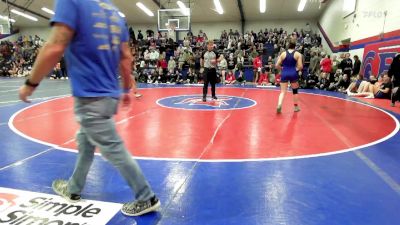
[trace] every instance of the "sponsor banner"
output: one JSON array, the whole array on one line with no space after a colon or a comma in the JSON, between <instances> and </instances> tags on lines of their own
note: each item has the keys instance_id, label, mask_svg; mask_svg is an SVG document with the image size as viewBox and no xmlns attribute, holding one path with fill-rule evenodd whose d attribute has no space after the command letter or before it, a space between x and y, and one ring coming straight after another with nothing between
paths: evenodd
<instances>
[{"instance_id":1,"label":"sponsor banner","mask_svg":"<svg viewBox=\"0 0 400 225\"><path fill-rule=\"evenodd\" d=\"M48 225L100 225L107 224L121 208L121 204L86 200L82 200L77 203L70 203L61 197L54 195L32 192L18 190L0 187L0 225L4 224L23 225Z\"/></svg>"},{"instance_id":2,"label":"sponsor banner","mask_svg":"<svg viewBox=\"0 0 400 225\"><path fill-rule=\"evenodd\" d=\"M396 39L398 40L386 41L368 45L365 46L364 51L363 67L361 73L367 78L371 75L378 76L388 70L392 61L394 57L400 50L400 39Z\"/></svg>"}]
</instances>

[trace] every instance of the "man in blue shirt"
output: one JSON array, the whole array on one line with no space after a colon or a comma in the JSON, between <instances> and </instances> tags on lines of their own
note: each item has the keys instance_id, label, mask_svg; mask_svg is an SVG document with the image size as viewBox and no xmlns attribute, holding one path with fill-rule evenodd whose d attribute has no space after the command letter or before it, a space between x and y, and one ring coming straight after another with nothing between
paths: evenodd
<instances>
[{"instance_id":1,"label":"man in blue shirt","mask_svg":"<svg viewBox=\"0 0 400 225\"><path fill-rule=\"evenodd\" d=\"M156 210L160 207L160 202L156 197L137 163L126 150L122 141L116 131L113 116L116 112L121 92L117 75L119 66L122 74L123 88L122 103L129 106L130 100L129 91L136 86L131 77L133 58L128 43L128 33L124 20L118 14L118 9L108 0L93 0L89 1L75 0L56 0L55 15L51 21L52 29L48 42L44 45L37 58L31 74L19 91L20 99L28 103L27 97L32 95L39 83L60 60L64 52L69 73L74 99L74 108L77 119L81 126L80 130L77 135L79 153L73 174L68 181L64 180L55 180L52 185L54 191L71 202L79 201L86 181L86 177L94 158L95 147L97 146L104 157L114 165L125 179L135 194L136 201L125 203L121 210L124 215L137 216Z\"/></svg>"}]
</instances>

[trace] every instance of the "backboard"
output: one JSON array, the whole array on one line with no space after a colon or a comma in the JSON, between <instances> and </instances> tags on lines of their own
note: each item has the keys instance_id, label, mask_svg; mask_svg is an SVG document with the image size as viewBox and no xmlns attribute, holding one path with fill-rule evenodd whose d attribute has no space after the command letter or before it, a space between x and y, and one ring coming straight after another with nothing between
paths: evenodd
<instances>
[{"instance_id":1,"label":"backboard","mask_svg":"<svg viewBox=\"0 0 400 225\"><path fill-rule=\"evenodd\" d=\"M158 10L158 30L161 31L167 31L171 30L180 31L186 31L190 30L190 10L184 13L181 9L162 9Z\"/></svg>"}]
</instances>

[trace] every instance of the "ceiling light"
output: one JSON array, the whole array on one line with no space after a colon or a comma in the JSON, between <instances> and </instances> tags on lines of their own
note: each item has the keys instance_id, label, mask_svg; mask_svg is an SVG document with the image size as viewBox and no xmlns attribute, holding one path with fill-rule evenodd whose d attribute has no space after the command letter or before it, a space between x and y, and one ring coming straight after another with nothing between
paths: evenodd
<instances>
[{"instance_id":1,"label":"ceiling light","mask_svg":"<svg viewBox=\"0 0 400 225\"><path fill-rule=\"evenodd\" d=\"M1 19L12 22L13 23L17 22L13 19L10 19L6 16L1 16L0 14L0 19Z\"/></svg>"},{"instance_id":2,"label":"ceiling light","mask_svg":"<svg viewBox=\"0 0 400 225\"><path fill-rule=\"evenodd\" d=\"M221 4L219 0L214 0L214 4L218 13L220 14L224 14L222 13L224 12Z\"/></svg>"},{"instance_id":3,"label":"ceiling light","mask_svg":"<svg viewBox=\"0 0 400 225\"><path fill-rule=\"evenodd\" d=\"M261 13L265 13L266 11L266 0L260 0L260 11Z\"/></svg>"},{"instance_id":4,"label":"ceiling light","mask_svg":"<svg viewBox=\"0 0 400 225\"><path fill-rule=\"evenodd\" d=\"M45 12L49 13L50 14L54 15L56 13L54 11L45 7L40 8Z\"/></svg>"},{"instance_id":5,"label":"ceiling light","mask_svg":"<svg viewBox=\"0 0 400 225\"><path fill-rule=\"evenodd\" d=\"M125 18L126 17L124 13L123 15L123 13L119 11L118 13L121 17Z\"/></svg>"},{"instance_id":6,"label":"ceiling light","mask_svg":"<svg viewBox=\"0 0 400 225\"><path fill-rule=\"evenodd\" d=\"M18 15L22 16L33 21L38 21L38 19L34 17L19 11L15 10L16 9L11 9L11 12Z\"/></svg>"},{"instance_id":7,"label":"ceiling light","mask_svg":"<svg viewBox=\"0 0 400 225\"><path fill-rule=\"evenodd\" d=\"M301 12L304 10L307 0L300 0L299 6L298 7L298 11Z\"/></svg>"},{"instance_id":8,"label":"ceiling light","mask_svg":"<svg viewBox=\"0 0 400 225\"><path fill-rule=\"evenodd\" d=\"M177 1L177 4L180 8L183 15L188 16L190 15L190 9L186 7L184 3L181 1Z\"/></svg>"},{"instance_id":9,"label":"ceiling light","mask_svg":"<svg viewBox=\"0 0 400 225\"><path fill-rule=\"evenodd\" d=\"M139 2L137 2L136 5L141 9L149 16L153 17L154 15L154 13L146 7L143 3Z\"/></svg>"}]
</instances>

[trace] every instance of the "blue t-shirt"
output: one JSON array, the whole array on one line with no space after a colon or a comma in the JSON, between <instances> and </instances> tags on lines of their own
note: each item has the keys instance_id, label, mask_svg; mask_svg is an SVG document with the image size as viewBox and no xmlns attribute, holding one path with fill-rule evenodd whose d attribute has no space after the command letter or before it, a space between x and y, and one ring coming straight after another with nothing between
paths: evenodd
<instances>
[{"instance_id":1,"label":"blue t-shirt","mask_svg":"<svg viewBox=\"0 0 400 225\"><path fill-rule=\"evenodd\" d=\"M51 21L51 24L60 23L67 25L75 31L75 35L72 40L65 53L68 72L71 82L73 96L80 97L99 97L106 96L118 98L121 92L117 75L121 54L121 43L129 41L129 36L125 21L118 13L118 9L108 0L57 0L55 7L55 14Z\"/></svg>"}]
</instances>

